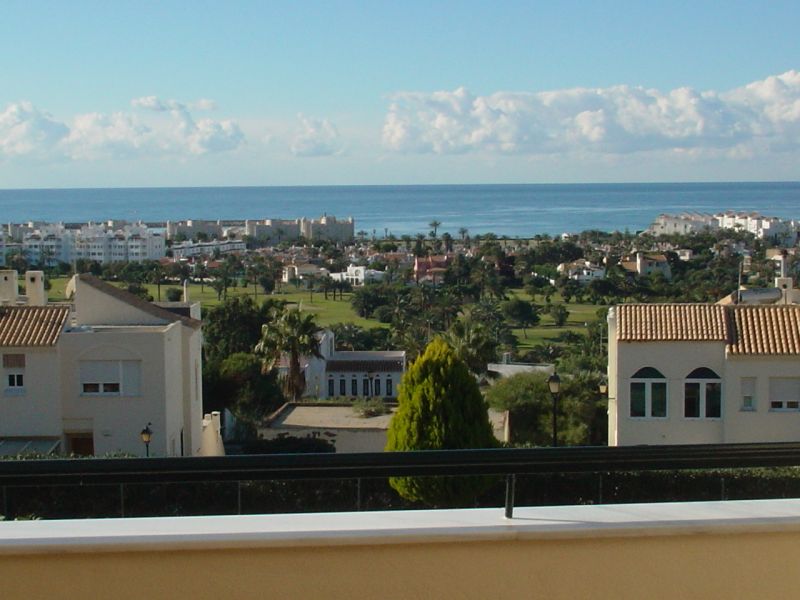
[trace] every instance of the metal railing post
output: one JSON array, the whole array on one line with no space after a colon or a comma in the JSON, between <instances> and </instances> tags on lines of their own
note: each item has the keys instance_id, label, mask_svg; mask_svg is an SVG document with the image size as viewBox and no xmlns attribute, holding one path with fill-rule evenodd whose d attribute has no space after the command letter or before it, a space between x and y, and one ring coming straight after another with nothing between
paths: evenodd
<instances>
[{"instance_id":1,"label":"metal railing post","mask_svg":"<svg viewBox=\"0 0 800 600\"><path fill-rule=\"evenodd\" d=\"M123 519L125 516L125 510L124 487L124 483L120 483L119 485L120 501L120 515Z\"/></svg>"},{"instance_id":2,"label":"metal railing post","mask_svg":"<svg viewBox=\"0 0 800 600\"><path fill-rule=\"evenodd\" d=\"M512 519L513 517L516 474L511 474L506 477L505 511L505 518Z\"/></svg>"}]
</instances>

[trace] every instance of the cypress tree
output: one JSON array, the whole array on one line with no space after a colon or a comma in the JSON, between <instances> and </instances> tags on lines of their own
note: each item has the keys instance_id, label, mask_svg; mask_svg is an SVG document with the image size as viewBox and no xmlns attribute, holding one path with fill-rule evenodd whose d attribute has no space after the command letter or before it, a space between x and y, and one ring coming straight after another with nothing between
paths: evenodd
<instances>
[{"instance_id":1,"label":"cypress tree","mask_svg":"<svg viewBox=\"0 0 800 600\"><path fill-rule=\"evenodd\" d=\"M406 373L399 388L398 409L390 424L386 451L488 448L497 446L487 412L487 408L476 381L466 365L444 341L435 338ZM390 484L404 498L436 506L469 503L486 487L488 480L484 477L402 477L390 479Z\"/></svg>"}]
</instances>

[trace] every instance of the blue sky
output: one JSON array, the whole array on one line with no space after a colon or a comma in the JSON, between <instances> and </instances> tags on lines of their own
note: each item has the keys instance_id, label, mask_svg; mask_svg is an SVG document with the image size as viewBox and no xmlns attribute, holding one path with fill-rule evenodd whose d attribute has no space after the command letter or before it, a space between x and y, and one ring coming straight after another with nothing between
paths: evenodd
<instances>
[{"instance_id":1,"label":"blue sky","mask_svg":"<svg viewBox=\"0 0 800 600\"><path fill-rule=\"evenodd\" d=\"M795 180L800 146L800 5L796 2L384 2L27 2L4 1L0 41L0 187L341 184L748 180Z\"/></svg>"}]
</instances>

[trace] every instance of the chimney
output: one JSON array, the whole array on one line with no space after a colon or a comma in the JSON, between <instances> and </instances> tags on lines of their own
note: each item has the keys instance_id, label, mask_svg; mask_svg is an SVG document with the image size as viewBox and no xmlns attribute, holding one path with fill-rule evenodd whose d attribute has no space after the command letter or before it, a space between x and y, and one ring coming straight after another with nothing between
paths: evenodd
<instances>
[{"instance_id":1,"label":"chimney","mask_svg":"<svg viewBox=\"0 0 800 600\"><path fill-rule=\"evenodd\" d=\"M27 271L25 275L25 288L28 299L28 304L32 306L45 306L47 303L47 297L44 282L44 271Z\"/></svg>"},{"instance_id":2,"label":"chimney","mask_svg":"<svg viewBox=\"0 0 800 600\"><path fill-rule=\"evenodd\" d=\"M791 302L793 283L793 279L788 274L788 253L786 249L782 249L780 256L780 270L779 277L775 277L775 287L779 289L781 292L782 297L780 303L783 304L790 304Z\"/></svg>"},{"instance_id":3,"label":"chimney","mask_svg":"<svg viewBox=\"0 0 800 600\"><path fill-rule=\"evenodd\" d=\"M18 292L18 275L16 270L0 270L0 304L12 304L16 303Z\"/></svg>"}]
</instances>

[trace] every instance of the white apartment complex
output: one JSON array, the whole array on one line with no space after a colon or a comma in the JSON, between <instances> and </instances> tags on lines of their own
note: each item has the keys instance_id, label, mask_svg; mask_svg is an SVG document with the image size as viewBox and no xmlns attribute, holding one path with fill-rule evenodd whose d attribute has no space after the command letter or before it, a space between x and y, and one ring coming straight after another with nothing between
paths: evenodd
<instances>
[{"instance_id":1,"label":"white apartment complex","mask_svg":"<svg viewBox=\"0 0 800 600\"><path fill-rule=\"evenodd\" d=\"M239 238L247 236L274 244L304 238L308 240L325 240L337 242L345 242L354 239L355 224L352 217L342 220L330 215L324 215L318 219L308 219L304 217L295 219L269 219L236 221L238 220L189 220L166 223L166 235L169 240L181 235L191 240L201 234L210 237L222 238L231 235Z\"/></svg>"},{"instance_id":2,"label":"white apartment complex","mask_svg":"<svg viewBox=\"0 0 800 600\"><path fill-rule=\"evenodd\" d=\"M246 246L245 241L234 239L228 240L214 240L206 242L184 242L174 244L171 248L173 255L173 259L178 260L198 256L212 256L218 254L242 253L246 251Z\"/></svg>"},{"instance_id":3,"label":"white apartment complex","mask_svg":"<svg viewBox=\"0 0 800 600\"><path fill-rule=\"evenodd\" d=\"M143 456L191 456L219 452L218 433L219 419L202 413L202 336L198 304L189 307L190 317L166 310L88 275L76 275L67 287L73 298L73 304L46 305L42 279L30 272L25 275L27 298L16 295L17 277L15 270L0 272L0 296L6 304L0 307L0 354L2 358L2 379L0 385L0 455L31 448L41 451L100 455L119 452ZM149 447L145 446L139 433L148 426L153 432Z\"/></svg>"},{"instance_id":4,"label":"white apartment complex","mask_svg":"<svg viewBox=\"0 0 800 600\"><path fill-rule=\"evenodd\" d=\"M51 266L60 262L69 263L82 259L105 264L113 262L138 262L148 260L157 260L165 256L166 248L164 235L141 224L126 224L117 229L104 225L87 224L77 229L68 228L61 224L47 224L32 228L22 233L22 249L29 262Z\"/></svg>"},{"instance_id":5,"label":"white apartment complex","mask_svg":"<svg viewBox=\"0 0 800 600\"><path fill-rule=\"evenodd\" d=\"M797 239L800 223L793 220L784 220L774 217L767 217L755 212L742 212L729 211L713 215L698 213L683 213L679 215L660 214L646 231L655 235L686 234L719 229L730 229L751 233L760 239L776 238L786 244L793 245Z\"/></svg>"}]
</instances>

